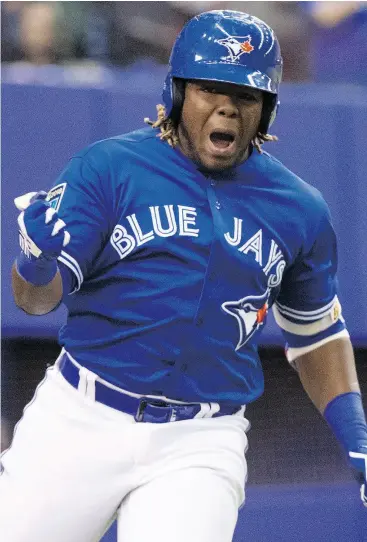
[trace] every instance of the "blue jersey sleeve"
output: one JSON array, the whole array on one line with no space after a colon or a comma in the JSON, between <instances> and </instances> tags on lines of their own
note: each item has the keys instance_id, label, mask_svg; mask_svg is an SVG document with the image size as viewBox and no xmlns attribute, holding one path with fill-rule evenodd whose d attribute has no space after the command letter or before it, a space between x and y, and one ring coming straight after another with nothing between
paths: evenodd
<instances>
[{"instance_id":1,"label":"blue jersey sleeve","mask_svg":"<svg viewBox=\"0 0 367 542\"><path fill-rule=\"evenodd\" d=\"M281 329L286 342L286 350L287 358L291 362L299 356L312 350L337 337L348 336L337 294L337 245L335 233L331 221L330 213L324 201L324 206L321 219L316 230L316 236L300 253L293 265L285 272L282 282L280 292L273 307L274 317Z\"/></svg>"},{"instance_id":2,"label":"blue jersey sleeve","mask_svg":"<svg viewBox=\"0 0 367 542\"><path fill-rule=\"evenodd\" d=\"M85 157L74 157L58 178L55 184L48 193L47 199L52 207L56 209L60 217L66 224L66 229L70 234L71 238L70 242L61 253L58 259L59 267L63 281L64 294L69 294L79 290L83 282L93 270L94 262L103 248L109 233L107 204L105 200L101 176L95 166L90 163Z\"/></svg>"}]
</instances>

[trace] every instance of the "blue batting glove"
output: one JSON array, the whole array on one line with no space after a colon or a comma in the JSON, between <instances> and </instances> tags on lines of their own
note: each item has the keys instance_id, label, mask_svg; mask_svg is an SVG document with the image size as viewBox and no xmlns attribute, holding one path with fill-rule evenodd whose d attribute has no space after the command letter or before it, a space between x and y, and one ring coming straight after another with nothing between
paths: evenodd
<instances>
[{"instance_id":1,"label":"blue batting glove","mask_svg":"<svg viewBox=\"0 0 367 542\"><path fill-rule=\"evenodd\" d=\"M60 255L62 250L70 242L70 235L65 229L66 225L64 221L59 218L56 211L45 200L47 195L46 192L31 192L22 196L15 198L14 202L18 210L22 211L18 217L20 247L29 260L40 259L50 260L55 259Z\"/></svg>"},{"instance_id":2,"label":"blue batting glove","mask_svg":"<svg viewBox=\"0 0 367 542\"><path fill-rule=\"evenodd\" d=\"M349 462L352 467L357 473L357 479L360 484L360 491L361 499L365 507L367 507L367 446L361 446L355 451L350 451L348 455L349 455Z\"/></svg>"}]
</instances>

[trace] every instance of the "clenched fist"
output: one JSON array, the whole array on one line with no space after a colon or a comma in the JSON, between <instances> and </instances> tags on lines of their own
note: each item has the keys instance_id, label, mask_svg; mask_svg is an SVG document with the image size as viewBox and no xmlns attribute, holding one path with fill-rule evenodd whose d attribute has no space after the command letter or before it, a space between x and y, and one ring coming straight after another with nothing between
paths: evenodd
<instances>
[{"instance_id":1,"label":"clenched fist","mask_svg":"<svg viewBox=\"0 0 367 542\"><path fill-rule=\"evenodd\" d=\"M47 195L46 192L31 192L14 199L14 202L18 210L22 211L18 217L19 233L20 246L25 255L30 259L41 257L48 260L55 259L60 255L62 250L70 242L70 235L65 229L66 225L64 221L59 218L56 211L45 200Z\"/></svg>"}]
</instances>

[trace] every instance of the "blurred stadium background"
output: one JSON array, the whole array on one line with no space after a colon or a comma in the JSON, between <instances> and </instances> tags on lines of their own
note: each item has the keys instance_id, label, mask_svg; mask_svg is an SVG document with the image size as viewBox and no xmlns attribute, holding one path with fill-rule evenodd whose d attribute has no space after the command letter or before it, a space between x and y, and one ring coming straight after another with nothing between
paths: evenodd
<instances>
[{"instance_id":1,"label":"blurred stadium background","mask_svg":"<svg viewBox=\"0 0 367 542\"><path fill-rule=\"evenodd\" d=\"M367 152L367 2L172 2L12 2L1 2L2 68L2 285L1 447L7 449L13 429L48 364L52 364L58 353L57 332L65 317L64 308L44 317L29 317L15 307L10 293L10 268L18 250L14 197L30 190L47 189L72 155L90 142L140 127L145 116L154 117L172 44L183 24L194 14L211 9L234 9L248 12L262 18L274 28L281 43L285 64L279 116L272 130L280 137L277 144L268 145L267 149L303 178L320 189L330 205L339 239L340 295L356 352L358 370L363 394L367 398L367 212ZM358 490L330 432L301 389L297 375L285 362L280 335L272 320L263 338L262 355L266 381L265 395L247 410L253 426L250 433L248 501L240 516L235 541L367 542L366 515L358 500ZM114 526L103 541L115 541Z\"/></svg>"}]
</instances>

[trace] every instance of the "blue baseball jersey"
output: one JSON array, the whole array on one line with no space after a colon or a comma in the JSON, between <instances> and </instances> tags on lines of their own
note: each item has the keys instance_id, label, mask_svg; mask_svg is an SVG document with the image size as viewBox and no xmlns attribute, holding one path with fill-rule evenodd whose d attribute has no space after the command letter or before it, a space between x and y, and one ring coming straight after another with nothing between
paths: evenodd
<instances>
[{"instance_id":1,"label":"blue baseball jersey","mask_svg":"<svg viewBox=\"0 0 367 542\"><path fill-rule=\"evenodd\" d=\"M60 330L59 341L79 363L109 382L131 392L147 395L159 395L182 401L244 404L253 401L263 392L263 372L256 348L270 308L282 330L292 359L309 347L346 333L337 298L336 271L336 242L327 206L319 192L297 177L271 155L254 151L244 163L224 173L205 174L177 148L172 148L158 137L157 129L147 128L95 143L73 157L48 195L48 200L67 225L71 240L58 259L64 290L63 300L68 310L67 324Z\"/></svg>"}]
</instances>

